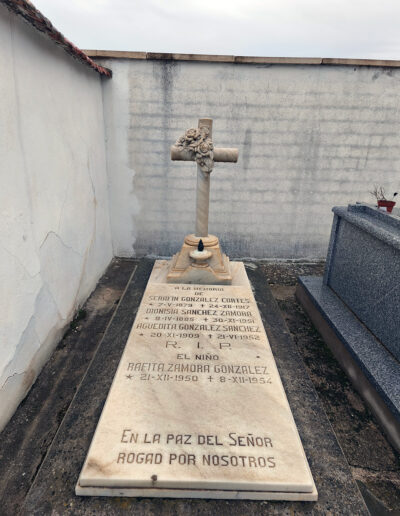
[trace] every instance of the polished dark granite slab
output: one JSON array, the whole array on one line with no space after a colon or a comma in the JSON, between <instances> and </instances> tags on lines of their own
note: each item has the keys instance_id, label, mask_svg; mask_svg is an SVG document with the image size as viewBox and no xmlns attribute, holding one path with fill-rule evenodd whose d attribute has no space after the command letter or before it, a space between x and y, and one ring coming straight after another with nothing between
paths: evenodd
<instances>
[{"instance_id":1,"label":"polished dark granite slab","mask_svg":"<svg viewBox=\"0 0 400 516\"><path fill-rule=\"evenodd\" d=\"M400 276L400 218L367 205L358 204L345 207L334 207L333 211L335 215L333 223L324 281L356 315L388 350L400 361L400 290L398 284Z\"/></svg>"},{"instance_id":2,"label":"polished dark granite slab","mask_svg":"<svg viewBox=\"0 0 400 516\"><path fill-rule=\"evenodd\" d=\"M348 308L334 292L324 284L321 277L309 276L299 278L299 283L306 291L319 311L346 348L356 363L382 398L400 424L400 364L394 357L374 336L368 329Z\"/></svg>"}]
</instances>

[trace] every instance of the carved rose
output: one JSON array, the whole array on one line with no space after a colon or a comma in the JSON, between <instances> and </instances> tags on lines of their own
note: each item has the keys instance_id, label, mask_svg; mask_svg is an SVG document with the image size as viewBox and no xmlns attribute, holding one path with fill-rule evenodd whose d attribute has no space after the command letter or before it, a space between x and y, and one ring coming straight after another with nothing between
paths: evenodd
<instances>
[{"instance_id":1,"label":"carved rose","mask_svg":"<svg viewBox=\"0 0 400 516\"><path fill-rule=\"evenodd\" d=\"M185 148L191 151L193 156L203 172L208 174L212 171L214 163L213 160L213 144L211 138L209 137L210 131L207 126L203 126L199 129L188 129L183 136L178 139L175 145L182 148Z\"/></svg>"},{"instance_id":2,"label":"carved rose","mask_svg":"<svg viewBox=\"0 0 400 516\"><path fill-rule=\"evenodd\" d=\"M201 142L195 150L203 156L204 156L208 155L213 149L213 145L210 139L207 140L202 142Z\"/></svg>"},{"instance_id":3,"label":"carved rose","mask_svg":"<svg viewBox=\"0 0 400 516\"><path fill-rule=\"evenodd\" d=\"M188 129L185 134L185 136L186 140L190 142L193 140L197 139L199 135L199 133L197 129Z\"/></svg>"}]
</instances>

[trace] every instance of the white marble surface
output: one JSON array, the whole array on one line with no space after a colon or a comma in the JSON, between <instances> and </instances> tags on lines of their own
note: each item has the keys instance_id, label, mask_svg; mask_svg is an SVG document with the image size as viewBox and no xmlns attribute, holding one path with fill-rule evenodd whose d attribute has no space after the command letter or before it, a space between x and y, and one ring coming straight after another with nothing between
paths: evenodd
<instances>
[{"instance_id":1,"label":"white marble surface","mask_svg":"<svg viewBox=\"0 0 400 516\"><path fill-rule=\"evenodd\" d=\"M237 285L227 286L166 284L161 282L166 268L165 262L157 261L151 276L80 476L76 492L81 495L150 496L315 500L317 495L312 477L250 286L242 263L235 263Z\"/></svg>"}]
</instances>

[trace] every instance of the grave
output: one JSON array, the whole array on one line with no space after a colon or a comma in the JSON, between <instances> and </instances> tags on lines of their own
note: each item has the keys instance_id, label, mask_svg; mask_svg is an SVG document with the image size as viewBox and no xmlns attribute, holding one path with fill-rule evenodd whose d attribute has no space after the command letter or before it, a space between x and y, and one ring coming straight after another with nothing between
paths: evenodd
<instances>
[{"instance_id":1,"label":"grave","mask_svg":"<svg viewBox=\"0 0 400 516\"><path fill-rule=\"evenodd\" d=\"M308 500L316 500L316 490L298 434L242 263L233 264L233 286L191 285L186 284L172 285L162 281L166 275L168 263L157 261L152 273L79 480L77 494L132 496L152 496Z\"/></svg>"},{"instance_id":2,"label":"grave","mask_svg":"<svg viewBox=\"0 0 400 516\"><path fill-rule=\"evenodd\" d=\"M336 514L369 515L368 511L307 371L266 280L264 269L253 263L245 265L279 373L318 490L318 501L312 503L305 501L265 501L261 503L237 499L232 500L142 497L123 498L112 496L75 496L75 486L83 465L133 324L142 298L154 266L153 260L141 259L136 268L132 265L133 273L92 360L85 374L77 387L75 395L62 420L59 428L33 481L19 514L28 516L52 513L61 514L120 514L128 512L144 514L228 514L235 516L256 512L261 515L274 513L287 514ZM79 360L81 353L77 350L74 360Z\"/></svg>"},{"instance_id":3,"label":"grave","mask_svg":"<svg viewBox=\"0 0 400 516\"><path fill-rule=\"evenodd\" d=\"M187 237L181 250L171 261L157 260L154 266L78 481L75 494L91 496L165 497L317 501L317 491L243 263L230 263L220 250L218 238L208 235L209 176L213 166L213 158L220 156L219 161L237 161L237 149L214 149L211 139L211 119L200 119L198 130L190 129L172 150L172 159L196 159L198 166L197 215L196 233ZM197 155L202 144L204 152Z\"/></svg>"},{"instance_id":4,"label":"grave","mask_svg":"<svg viewBox=\"0 0 400 516\"><path fill-rule=\"evenodd\" d=\"M345 207L333 207L334 217L324 277L300 277L296 295L331 349L379 421L394 446L400 451L400 330L400 292L397 281L400 275L400 220L397 209L393 214L380 211L371 205L358 204Z\"/></svg>"}]
</instances>

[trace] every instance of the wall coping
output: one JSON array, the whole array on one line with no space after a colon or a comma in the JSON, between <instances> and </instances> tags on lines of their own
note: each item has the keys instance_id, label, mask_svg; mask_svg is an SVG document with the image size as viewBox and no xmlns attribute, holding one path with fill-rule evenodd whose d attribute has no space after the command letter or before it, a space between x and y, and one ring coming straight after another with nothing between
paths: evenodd
<instances>
[{"instance_id":1,"label":"wall coping","mask_svg":"<svg viewBox=\"0 0 400 516\"><path fill-rule=\"evenodd\" d=\"M44 16L29 0L0 0L0 2L7 7L9 11L21 17L28 23L60 47L73 58L95 70L99 74L110 78L112 74L111 70L103 67L94 62L86 53L77 47L52 25L49 19Z\"/></svg>"},{"instance_id":2,"label":"wall coping","mask_svg":"<svg viewBox=\"0 0 400 516\"><path fill-rule=\"evenodd\" d=\"M130 51L99 50L84 50L85 54L91 57L123 59L150 60L192 61L232 63L239 64L243 63L248 64L286 64L309 65L330 65L353 66L390 67L395 68L400 67L400 60L353 59L341 58L298 57L267 57L245 56L221 55L195 54L169 53L142 52Z\"/></svg>"}]
</instances>

